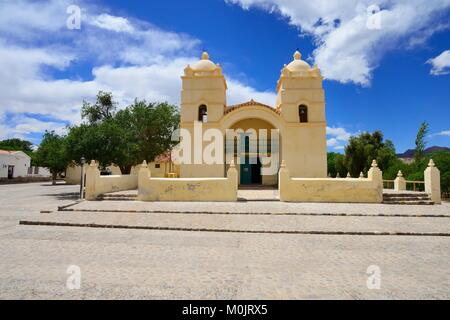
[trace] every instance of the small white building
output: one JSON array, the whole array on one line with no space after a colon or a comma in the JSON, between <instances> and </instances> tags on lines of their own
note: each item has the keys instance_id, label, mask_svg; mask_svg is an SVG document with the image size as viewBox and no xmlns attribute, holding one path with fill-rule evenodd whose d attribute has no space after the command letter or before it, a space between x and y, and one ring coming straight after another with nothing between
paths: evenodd
<instances>
[{"instance_id":1,"label":"small white building","mask_svg":"<svg viewBox=\"0 0 450 320\"><path fill-rule=\"evenodd\" d=\"M27 154L22 151L14 151L0 150L0 178L6 178L11 179L19 177L24 177L28 176L28 171L30 166L31 158Z\"/></svg>"},{"instance_id":2,"label":"small white building","mask_svg":"<svg viewBox=\"0 0 450 320\"><path fill-rule=\"evenodd\" d=\"M48 169L43 167L31 166L28 169L28 177L45 177L47 178L52 176L52 175Z\"/></svg>"}]
</instances>

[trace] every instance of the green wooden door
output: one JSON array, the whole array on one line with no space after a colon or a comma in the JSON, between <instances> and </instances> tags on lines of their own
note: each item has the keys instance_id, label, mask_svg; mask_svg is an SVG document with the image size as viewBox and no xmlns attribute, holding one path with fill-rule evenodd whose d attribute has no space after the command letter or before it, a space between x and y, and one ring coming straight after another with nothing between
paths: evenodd
<instances>
[{"instance_id":1,"label":"green wooden door","mask_svg":"<svg viewBox=\"0 0 450 320\"><path fill-rule=\"evenodd\" d=\"M241 150L241 154L240 175L240 184L251 184L252 180L252 168L250 163L248 154L249 150L249 138L247 135L243 134L241 138L243 142L243 150Z\"/></svg>"},{"instance_id":2,"label":"green wooden door","mask_svg":"<svg viewBox=\"0 0 450 320\"><path fill-rule=\"evenodd\" d=\"M240 166L240 184L251 184L252 180L252 174L251 176L252 171L251 168L251 164L247 163L242 163Z\"/></svg>"}]
</instances>

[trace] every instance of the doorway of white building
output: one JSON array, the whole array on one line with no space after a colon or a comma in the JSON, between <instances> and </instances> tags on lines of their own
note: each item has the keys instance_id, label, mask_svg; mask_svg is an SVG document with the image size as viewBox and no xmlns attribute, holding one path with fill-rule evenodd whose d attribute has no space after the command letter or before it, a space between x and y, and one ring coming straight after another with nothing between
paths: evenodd
<instances>
[{"instance_id":1,"label":"doorway of white building","mask_svg":"<svg viewBox=\"0 0 450 320\"><path fill-rule=\"evenodd\" d=\"M14 166L12 165L8 165L8 179L13 179L14 175Z\"/></svg>"}]
</instances>

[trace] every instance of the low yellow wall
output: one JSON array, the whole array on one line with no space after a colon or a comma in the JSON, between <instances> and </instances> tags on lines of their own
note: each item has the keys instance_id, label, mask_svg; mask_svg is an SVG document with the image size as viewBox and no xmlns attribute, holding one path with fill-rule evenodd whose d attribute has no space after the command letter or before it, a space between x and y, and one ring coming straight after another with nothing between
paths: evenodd
<instances>
[{"instance_id":1,"label":"low yellow wall","mask_svg":"<svg viewBox=\"0 0 450 320\"><path fill-rule=\"evenodd\" d=\"M226 178L152 178L151 173L146 164L142 164L139 171L138 186L138 200L145 201L237 201L237 171L234 165L228 170Z\"/></svg>"},{"instance_id":2,"label":"low yellow wall","mask_svg":"<svg viewBox=\"0 0 450 320\"><path fill-rule=\"evenodd\" d=\"M112 192L127 190L137 189L138 179L138 175L117 175L101 176L98 167L97 163L91 163L86 171L86 189L85 198L88 200L94 200L100 195L105 193Z\"/></svg>"},{"instance_id":3,"label":"low yellow wall","mask_svg":"<svg viewBox=\"0 0 450 320\"><path fill-rule=\"evenodd\" d=\"M280 200L290 202L336 202L359 203L382 203L382 176L381 171L377 168L375 164L369 171L368 178L291 178L288 171L283 165L279 173L279 186Z\"/></svg>"}]
</instances>

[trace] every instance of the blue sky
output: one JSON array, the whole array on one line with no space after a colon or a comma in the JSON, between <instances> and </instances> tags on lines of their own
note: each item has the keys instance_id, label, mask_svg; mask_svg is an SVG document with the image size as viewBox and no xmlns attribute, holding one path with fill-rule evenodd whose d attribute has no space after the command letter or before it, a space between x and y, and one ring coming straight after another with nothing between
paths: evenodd
<instances>
[{"instance_id":1,"label":"blue sky","mask_svg":"<svg viewBox=\"0 0 450 320\"><path fill-rule=\"evenodd\" d=\"M450 146L450 0L343 1L259 0L132 1L15 1L1 0L0 5L0 138L21 137L38 144L44 129L54 129L62 133L66 125L80 122L79 112L83 99L92 101L98 90L112 91L121 106L125 106L136 97L178 104L182 69L198 59L203 48L208 51L212 60L221 64L229 85L228 104L243 102L252 99L274 106L275 86L283 64L289 63L296 48L302 52L303 58L311 64L317 63L325 79L326 104L329 151L342 151L350 135L365 131L381 130L395 145L398 153L414 147L415 134L422 120L430 124L429 145ZM67 20L73 11L67 12L69 5L76 5L81 11L80 28L68 29Z\"/></svg>"}]
</instances>

